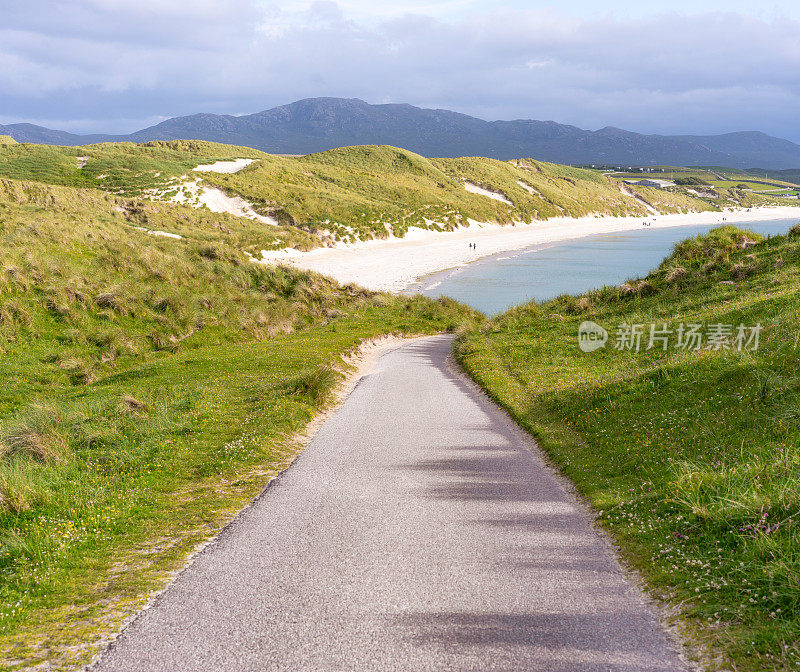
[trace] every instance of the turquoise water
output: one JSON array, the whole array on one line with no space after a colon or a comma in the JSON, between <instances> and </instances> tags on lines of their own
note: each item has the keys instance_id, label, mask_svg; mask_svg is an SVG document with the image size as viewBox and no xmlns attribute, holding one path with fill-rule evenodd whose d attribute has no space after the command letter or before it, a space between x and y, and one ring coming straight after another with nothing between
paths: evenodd
<instances>
[{"instance_id":1,"label":"turquoise water","mask_svg":"<svg viewBox=\"0 0 800 672\"><path fill-rule=\"evenodd\" d=\"M612 234L604 234L528 248L524 250L497 254L458 268L427 276L409 289L433 297L450 296L489 315L497 314L517 305L533 300L544 301L562 294L579 294L592 289L619 284L628 279L644 276L659 265L677 242L707 231L719 225L708 225L636 230ZM797 220L783 220L737 223L740 228L752 230L766 236L786 233Z\"/></svg>"}]
</instances>

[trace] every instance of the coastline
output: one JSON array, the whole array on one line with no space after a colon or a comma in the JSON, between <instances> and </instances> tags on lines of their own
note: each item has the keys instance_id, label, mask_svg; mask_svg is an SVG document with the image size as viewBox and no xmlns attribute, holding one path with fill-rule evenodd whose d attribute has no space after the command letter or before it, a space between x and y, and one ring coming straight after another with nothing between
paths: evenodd
<instances>
[{"instance_id":1,"label":"coastline","mask_svg":"<svg viewBox=\"0 0 800 672\"><path fill-rule=\"evenodd\" d=\"M331 276L343 284L355 283L372 290L398 292L406 289L424 276L467 264L482 258L503 252L523 249L534 245L580 238L591 235L641 229L643 221L651 222L651 229L694 225L735 224L743 222L794 219L800 220L800 208L791 206L776 206L743 210L662 215L651 215L647 217L605 217L555 218L527 224L504 225L470 222L470 226L450 232L439 232L411 228L406 237L367 241L329 248L319 248L306 252L289 249L263 252L258 262L269 264L285 264ZM469 243L476 243L473 250Z\"/></svg>"}]
</instances>

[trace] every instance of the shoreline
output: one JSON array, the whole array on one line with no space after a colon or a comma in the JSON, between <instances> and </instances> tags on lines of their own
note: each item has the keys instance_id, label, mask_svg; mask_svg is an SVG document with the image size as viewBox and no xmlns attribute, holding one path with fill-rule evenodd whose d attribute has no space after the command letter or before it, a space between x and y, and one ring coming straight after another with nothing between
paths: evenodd
<instances>
[{"instance_id":1,"label":"shoreline","mask_svg":"<svg viewBox=\"0 0 800 672\"><path fill-rule=\"evenodd\" d=\"M653 229L695 225L734 224L745 222L796 219L800 222L800 208L789 206L776 206L743 210L734 210L641 217L605 217L555 218L527 224L505 225L470 222L470 226L450 232L441 232L412 228L405 237L366 241L329 248L319 248L306 252L289 249L263 252L258 262L268 264L283 264L333 277L342 284L354 283L375 291L401 292L408 289L425 276L458 267L503 252L523 249L535 245L581 238L592 235L641 229L644 221L650 222ZM470 242L476 244L475 250L469 247Z\"/></svg>"}]
</instances>

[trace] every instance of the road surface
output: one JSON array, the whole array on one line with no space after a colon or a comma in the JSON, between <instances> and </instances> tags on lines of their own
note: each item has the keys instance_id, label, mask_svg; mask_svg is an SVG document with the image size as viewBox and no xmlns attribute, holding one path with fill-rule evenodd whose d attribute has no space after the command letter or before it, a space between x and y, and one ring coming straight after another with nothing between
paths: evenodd
<instances>
[{"instance_id":1,"label":"road surface","mask_svg":"<svg viewBox=\"0 0 800 672\"><path fill-rule=\"evenodd\" d=\"M108 649L94 669L105 672L212 671L238 672L451 671L633 672L685 670L653 612L620 569L604 539L592 527L590 517L545 465L527 438L447 364L452 339L436 337L411 343L383 356L295 462L252 506L246 509Z\"/></svg>"}]
</instances>

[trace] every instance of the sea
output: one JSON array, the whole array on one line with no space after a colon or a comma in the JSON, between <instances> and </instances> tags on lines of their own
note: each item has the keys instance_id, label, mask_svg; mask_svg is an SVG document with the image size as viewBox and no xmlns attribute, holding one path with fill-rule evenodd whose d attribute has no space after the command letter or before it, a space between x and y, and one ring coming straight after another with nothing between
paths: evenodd
<instances>
[{"instance_id":1,"label":"sea","mask_svg":"<svg viewBox=\"0 0 800 672\"><path fill-rule=\"evenodd\" d=\"M532 301L542 302L563 294L580 294L589 290L622 283L627 280L644 276L659 266L679 241L709 232L716 224L662 228L644 227L640 230L596 235L534 246L525 249L493 255L462 266L426 276L408 288L409 292L423 294L432 297L449 296L475 308L488 315L496 315L512 307ZM783 219L771 221L738 222L735 226L767 236L785 234L798 220Z\"/></svg>"}]
</instances>

